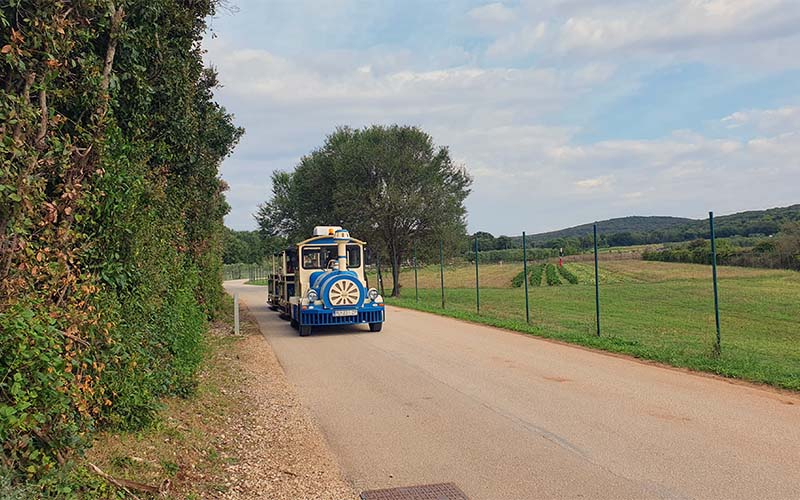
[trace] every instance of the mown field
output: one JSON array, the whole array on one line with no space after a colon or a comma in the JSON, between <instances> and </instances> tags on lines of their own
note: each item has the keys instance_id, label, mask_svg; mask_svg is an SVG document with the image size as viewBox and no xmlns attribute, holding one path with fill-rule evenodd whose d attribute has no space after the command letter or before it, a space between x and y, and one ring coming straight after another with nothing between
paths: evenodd
<instances>
[{"instance_id":1,"label":"mown field","mask_svg":"<svg viewBox=\"0 0 800 500\"><path fill-rule=\"evenodd\" d=\"M601 262L600 274L602 338L595 337L594 272L592 263L567 263L564 268L577 279L577 284L570 284L562 273L556 274L562 284L548 286L546 270L531 275L542 280L529 286L531 325L525 322L524 288L511 286L523 267L519 263L483 265L480 269L481 295L481 314L476 314L475 270L472 265L445 267L446 309L441 309L439 266L428 266L419 270L419 303L415 299L413 270L405 270L401 275L402 297L386 299L391 304L428 311L666 363L800 391L800 272L731 267L719 267L722 341L722 356L713 356L715 327L710 266L627 260ZM391 286L391 275L384 275L384 285L388 294ZM374 273L369 279L373 286L376 282Z\"/></svg>"}]
</instances>

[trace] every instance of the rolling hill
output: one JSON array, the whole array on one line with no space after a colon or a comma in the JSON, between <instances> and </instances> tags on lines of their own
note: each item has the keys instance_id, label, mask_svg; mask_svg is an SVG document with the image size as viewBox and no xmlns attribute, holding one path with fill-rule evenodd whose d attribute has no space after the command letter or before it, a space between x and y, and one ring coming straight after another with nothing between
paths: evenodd
<instances>
[{"instance_id":1,"label":"rolling hill","mask_svg":"<svg viewBox=\"0 0 800 500\"><path fill-rule=\"evenodd\" d=\"M598 231L605 234L621 233L626 232L634 233L660 231L686 225L696 221L692 219L666 216L629 216L598 221ZM536 243L562 238L580 237L592 233L593 223L584 224L554 231L540 233L529 236L530 240Z\"/></svg>"},{"instance_id":2,"label":"rolling hill","mask_svg":"<svg viewBox=\"0 0 800 500\"><path fill-rule=\"evenodd\" d=\"M606 242L612 245L676 242L709 237L708 219L694 219L664 216L630 216L599 221L598 230ZM741 212L715 217L715 224L717 237L767 235L778 234L782 225L788 222L800 221L800 203L791 206ZM560 239L578 238L592 234L592 222L559 230L534 234L527 237L534 245L541 246ZM521 236L512 237L515 245L521 245Z\"/></svg>"}]
</instances>

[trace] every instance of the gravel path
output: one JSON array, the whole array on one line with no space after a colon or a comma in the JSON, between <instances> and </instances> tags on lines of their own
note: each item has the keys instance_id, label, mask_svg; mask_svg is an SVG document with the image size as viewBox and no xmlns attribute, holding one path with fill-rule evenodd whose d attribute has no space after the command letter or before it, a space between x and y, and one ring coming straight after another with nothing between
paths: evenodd
<instances>
[{"instance_id":1,"label":"gravel path","mask_svg":"<svg viewBox=\"0 0 800 500\"><path fill-rule=\"evenodd\" d=\"M229 429L224 431L236 462L228 466L229 488L222 498L239 499L356 499L358 494L344 481L341 469L324 438L298 400L271 348L249 316L245 313L243 331L252 333L236 344L231 355L240 361L244 382L239 391L242 408L240 415L231 419Z\"/></svg>"}]
</instances>

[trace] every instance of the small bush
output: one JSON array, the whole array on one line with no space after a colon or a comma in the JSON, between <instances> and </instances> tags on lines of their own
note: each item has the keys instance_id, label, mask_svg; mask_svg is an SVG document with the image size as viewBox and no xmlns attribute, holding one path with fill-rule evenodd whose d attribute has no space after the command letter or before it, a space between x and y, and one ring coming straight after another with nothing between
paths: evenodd
<instances>
[{"instance_id":1,"label":"small bush","mask_svg":"<svg viewBox=\"0 0 800 500\"><path fill-rule=\"evenodd\" d=\"M554 286L561 285L562 283L559 277L558 272L553 264L547 264L545 269L547 285L550 286Z\"/></svg>"},{"instance_id":2,"label":"small bush","mask_svg":"<svg viewBox=\"0 0 800 500\"><path fill-rule=\"evenodd\" d=\"M524 271L525 270L521 271L513 278L511 283L513 287L518 288L522 286L524 282L525 277L524 275Z\"/></svg>"},{"instance_id":3,"label":"small bush","mask_svg":"<svg viewBox=\"0 0 800 500\"><path fill-rule=\"evenodd\" d=\"M535 265L530 274L530 284L537 287L541 286L543 273L546 265L544 264Z\"/></svg>"},{"instance_id":4,"label":"small bush","mask_svg":"<svg viewBox=\"0 0 800 500\"><path fill-rule=\"evenodd\" d=\"M578 284L578 277L570 271L564 266L557 267L559 272L564 279L571 284Z\"/></svg>"}]
</instances>

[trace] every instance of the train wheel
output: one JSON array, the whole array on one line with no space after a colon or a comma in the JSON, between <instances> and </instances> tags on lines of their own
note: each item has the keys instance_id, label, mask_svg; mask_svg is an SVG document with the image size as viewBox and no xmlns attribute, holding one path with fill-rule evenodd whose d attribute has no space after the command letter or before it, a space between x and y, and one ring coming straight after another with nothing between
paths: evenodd
<instances>
[{"instance_id":1,"label":"train wheel","mask_svg":"<svg viewBox=\"0 0 800 500\"><path fill-rule=\"evenodd\" d=\"M311 335L312 331L312 327L308 325L300 325L299 328L299 333L301 337L303 337Z\"/></svg>"},{"instance_id":2,"label":"train wheel","mask_svg":"<svg viewBox=\"0 0 800 500\"><path fill-rule=\"evenodd\" d=\"M380 332L382 328L382 322L377 322L379 323L369 323L369 328L371 332Z\"/></svg>"}]
</instances>

